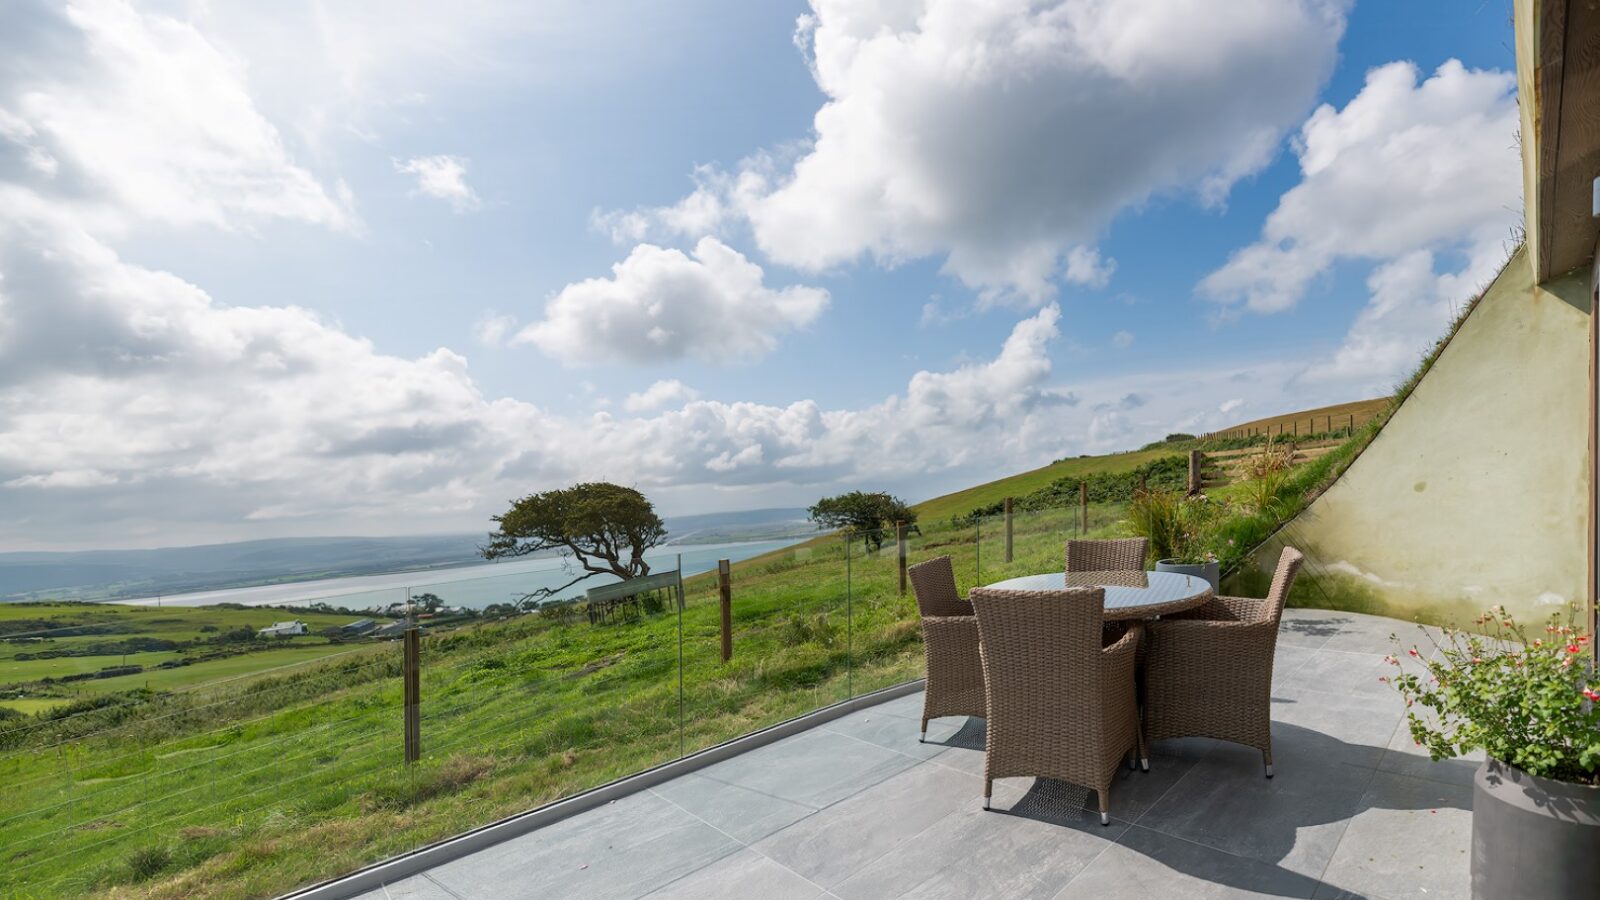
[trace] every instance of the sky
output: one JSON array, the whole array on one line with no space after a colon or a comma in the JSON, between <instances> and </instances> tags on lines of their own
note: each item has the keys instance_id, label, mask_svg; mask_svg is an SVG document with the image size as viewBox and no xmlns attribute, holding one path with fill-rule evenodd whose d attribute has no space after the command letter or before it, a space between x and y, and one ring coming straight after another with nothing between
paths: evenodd
<instances>
[{"instance_id":1,"label":"sky","mask_svg":"<svg viewBox=\"0 0 1600 900\"><path fill-rule=\"evenodd\" d=\"M813 0L809 2L516 0L284 0L12 0L0 7L0 550L146 547L286 536L479 532L517 496L591 479L636 485L667 515L806 504L843 489L890 490L913 502L1077 454L1108 452L1269 414L1387 394L1506 259L1522 210L1510 3L1408 0Z\"/></svg>"}]
</instances>

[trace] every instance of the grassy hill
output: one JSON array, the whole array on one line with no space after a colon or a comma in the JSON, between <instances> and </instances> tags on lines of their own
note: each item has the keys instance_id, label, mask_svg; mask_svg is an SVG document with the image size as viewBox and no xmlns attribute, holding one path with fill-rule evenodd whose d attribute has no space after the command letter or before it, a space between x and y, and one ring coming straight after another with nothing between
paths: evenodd
<instances>
[{"instance_id":1,"label":"grassy hill","mask_svg":"<svg viewBox=\"0 0 1600 900\"><path fill-rule=\"evenodd\" d=\"M1049 465L928 500L914 506L920 521L945 520L1010 496L1019 497L1045 487L1063 478L1079 478L1101 473L1130 471L1174 452L1169 449L1152 449L1058 460Z\"/></svg>"},{"instance_id":2,"label":"grassy hill","mask_svg":"<svg viewBox=\"0 0 1600 900\"><path fill-rule=\"evenodd\" d=\"M1392 402L1392 397L1376 398L1322 407L1253 420L1212 432L1208 437L1228 437L1270 433L1297 434L1305 435L1343 429L1352 424L1357 430L1382 414Z\"/></svg>"}]
</instances>

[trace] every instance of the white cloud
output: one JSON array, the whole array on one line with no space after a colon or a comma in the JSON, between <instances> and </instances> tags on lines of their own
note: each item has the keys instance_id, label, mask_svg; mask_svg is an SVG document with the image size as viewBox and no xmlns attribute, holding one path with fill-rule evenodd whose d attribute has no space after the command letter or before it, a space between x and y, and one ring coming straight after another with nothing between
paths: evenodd
<instances>
[{"instance_id":1,"label":"white cloud","mask_svg":"<svg viewBox=\"0 0 1600 900\"><path fill-rule=\"evenodd\" d=\"M245 65L185 21L137 10L122 0L78 0L59 10L22 3L9 12L15 42L0 40L11 64L0 75L0 136L29 160L30 175L55 182L61 207L72 207L81 223L101 233L124 233L138 223L235 227L239 218L284 218L349 230L358 226L345 188L335 187L336 200L311 172L293 161L277 129L258 111L247 89Z\"/></svg>"},{"instance_id":2,"label":"white cloud","mask_svg":"<svg viewBox=\"0 0 1600 900\"><path fill-rule=\"evenodd\" d=\"M636 413L653 411L675 403L679 404L699 398L699 392L689 387L676 379L654 381L645 391L629 394L622 404L626 411Z\"/></svg>"},{"instance_id":3,"label":"white cloud","mask_svg":"<svg viewBox=\"0 0 1600 900\"><path fill-rule=\"evenodd\" d=\"M1244 406L1246 401L1242 398L1232 398L1221 403L1218 407L1218 411L1224 414L1230 413Z\"/></svg>"},{"instance_id":4,"label":"white cloud","mask_svg":"<svg viewBox=\"0 0 1600 900\"><path fill-rule=\"evenodd\" d=\"M944 269L989 297L1020 296L1037 304L1054 293L1057 277L1097 286L1111 274L1089 248L1118 212L1165 191L1191 192L1204 203L1219 203L1233 183L1267 164L1284 130L1302 117L1331 69L1344 24L1344 0L1246 0L1218 6L1188 0L1038 3L1025 0L812 0L813 12L801 18L796 38L827 101L814 116L812 140L800 149L755 156L730 174L697 173L695 193L675 206L599 217L617 236L635 240L652 229L721 228L731 215L748 219L760 250L774 261L814 272L870 256L885 266L923 257L944 257Z\"/></svg>"},{"instance_id":5,"label":"white cloud","mask_svg":"<svg viewBox=\"0 0 1600 900\"><path fill-rule=\"evenodd\" d=\"M1103 288L1107 286L1116 268L1116 261L1112 259L1102 259L1096 247L1079 246L1074 248L1067 254L1063 277L1069 282L1093 288Z\"/></svg>"},{"instance_id":6,"label":"white cloud","mask_svg":"<svg viewBox=\"0 0 1600 900\"><path fill-rule=\"evenodd\" d=\"M1124 349L1132 345L1136 337L1130 332L1126 330L1119 330L1113 334L1111 341L1114 347Z\"/></svg>"},{"instance_id":7,"label":"white cloud","mask_svg":"<svg viewBox=\"0 0 1600 900\"><path fill-rule=\"evenodd\" d=\"M1469 250L1474 258L1470 268L1481 268L1478 252L1494 253L1518 216L1521 173L1515 139L1518 121L1513 74L1469 69L1451 59L1423 82L1415 65L1399 61L1369 71L1363 90L1340 111L1324 104L1305 122L1295 143L1302 171L1301 182L1285 194L1264 225L1261 240L1239 251L1201 283L1201 292L1224 306L1268 313L1286 309L1298 302L1312 280L1341 258L1390 261L1420 250Z\"/></svg>"},{"instance_id":8,"label":"white cloud","mask_svg":"<svg viewBox=\"0 0 1600 900\"><path fill-rule=\"evenodd\" d=\"M612 278L595 278L568 285L546 305L545 318L523 328L513 341L532 344L567 363L600 362L648 363L691 357L711 361L749 360L764 355L775 347L778 335L811 324L829 304L828 291L800 285L776 289L765 286L763 269L714 237L701 238L691 254L650 244L638 244L626 258L613 266Z\"/></svg>"},{"instance_id":9,"label":"white cloud","mask_svg":"<svg viewBox=\"0 0 1600 900\"><path fill-rule=\"evenodd\" d=\"M490 310L482 314L475 323L473 331L475 339L484 346L495 347L503 345L516 329L517 317Z\"/></svg>"},{"instance_id":10,"label":"white cloud","mask_svg":"<svg viewBox=\"0 0 1600 900\"><path fill-rule=\"evenodd\" d=\"M456 213L462 213L480 209L482 201L466 181L467 159L449 154L413 158L405 161L393 160L396 173L413 176L416 182L415 193L448 202Z\"/></svg>"}]
</instances>

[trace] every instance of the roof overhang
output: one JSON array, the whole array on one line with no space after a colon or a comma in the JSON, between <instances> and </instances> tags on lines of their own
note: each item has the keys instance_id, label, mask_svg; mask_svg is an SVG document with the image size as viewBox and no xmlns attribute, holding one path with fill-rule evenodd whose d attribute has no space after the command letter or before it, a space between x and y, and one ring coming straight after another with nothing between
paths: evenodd
<instances>
[{"instance_id":1,"label":"roof overhang","mask_svg":"<svg viewBox=\"0 0 1600 900\"><path fill-rule=\"evenodd\" d=\"M1514 14L1527 239L1537 281L1541 283L1591 262L1600 232L1600 221L1595 218L1595 181L1600 175L1600 0L1514 0Z\"/></svg>"}]
</instances>

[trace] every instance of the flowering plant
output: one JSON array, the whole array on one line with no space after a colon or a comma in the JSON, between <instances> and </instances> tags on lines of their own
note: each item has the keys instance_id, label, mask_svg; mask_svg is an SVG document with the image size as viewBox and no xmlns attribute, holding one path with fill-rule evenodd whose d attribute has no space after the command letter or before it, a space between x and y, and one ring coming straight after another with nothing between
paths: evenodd
<instances>
[{"instance_id":1,"label":"flowering plant","mask_svg":"<svg viewBox=\"0 0 1600 900\"><path fill-rule=\"evenodd\" d=\"M1600 685L1594 668L1590 634L1575 625L1570 611L1565 622L1554 616L1539 636L1531 638L1509 613L1497 606L1473 622L1482 632L1447 629L1431 655L1412 645L1402 654L1420 661L1423 674L1405 670L1398 655L1385 658L1398 672L1380 679L1392 684L1405 699L1411 735L1436 761L1480 748L1494 758L1536 776L1574 783L1600 784ZM1433 715L1419 715L1418 707Z\"/></svg>"}]
</instances>

